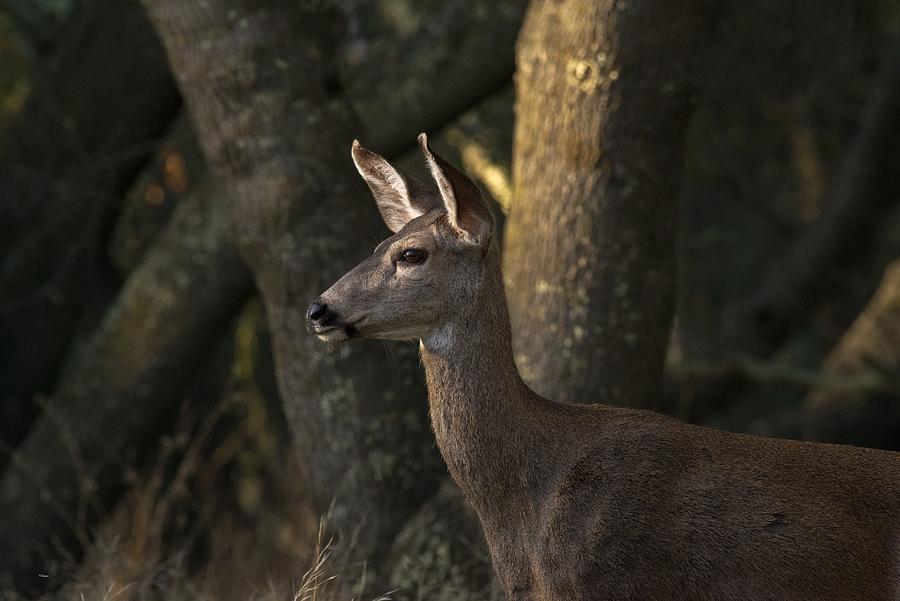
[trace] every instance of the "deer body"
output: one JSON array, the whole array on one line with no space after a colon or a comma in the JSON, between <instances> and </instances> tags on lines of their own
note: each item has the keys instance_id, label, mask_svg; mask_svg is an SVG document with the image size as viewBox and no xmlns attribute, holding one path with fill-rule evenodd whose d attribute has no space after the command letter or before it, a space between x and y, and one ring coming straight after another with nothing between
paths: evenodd
<instances>
[{"instance_id":1,"label":"deer body","mask_svg":"<svg viewBox=\"0 0 900 601\"><path fill-rule=\"evenodd\" d=\"M340 280L310 310L331 305L332 310L310 320L310 329L322 337L342 339L356 334L381 338L419 337L429 392L430 413L437 442L450 471L479 515L500 581L511 601L665 600L900 600L900 455L877 450L752 437L691 426L654 413L595 405L568 405L543 399L528 388L515 368L498 252L491 240L483 241L485 219L461 174L432 154L422 142L440 193L409 198L415 186L375 155L354 146L354 157L395 234L386 247ZM439 295L443 311L425 299L404 319L407 301L401 292L411 287ZM378 187L381 180L399 189L400 208L415 208L393 223L390 190ZM458 264L448 284L432 278L420 267L429 261L432 269ZM428 256L420 261L393 260L393 277L383 256L404 257L410 248ZM467 246L452 247L455 235L473 235ZM389 306L390 315L379 315L372 303ZM385 284L391 276L401 283Z\"/></svg>"}]
</instances>

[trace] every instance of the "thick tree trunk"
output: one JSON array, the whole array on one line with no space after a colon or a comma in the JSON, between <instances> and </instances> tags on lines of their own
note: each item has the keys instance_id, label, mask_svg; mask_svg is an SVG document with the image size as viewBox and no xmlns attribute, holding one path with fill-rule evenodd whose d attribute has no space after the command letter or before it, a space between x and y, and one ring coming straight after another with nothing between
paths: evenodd
<instances>
[{"instance_id":1,"label":"thick tree trunk","mask_svg":"<svg viewBox=\"0 0 900 601\"><path fill-rule=\"evenodd\" d=\"M101 325L63 375L48 409L18 450L0 484L0 513L6 517L0 524L0 589L12 579L21 592L32 593L57 585L60 552L80 555L79 545L87 541L98 518L123 484L123 473L168 424L181 399L181 393L250 289L250 279L228 237L229 223L219 208L222 197L202 188L177 208L171 222L141 266L131 275Z\"/></svg>"},{"instance_id":2,"label":"thick tree trunk","mask_svg":"<svg viewBox=\"0 0 900 601\"><path fill-rule=\"evenodd\" d=\"M540 393L559 400L659 407L663 362L673 316L676 277L675 244L685 131L694 105L695 79L701 74L708 24L703 0L682 0L664 3L641 1L535 0L529 9L517 48L517 119L514 148L514 196L507 226L505 263L517 361L525 379Z\"/></svg>"},{"instance_id":3,"label":"thick tree trunk","mask_svg":"<svg viewBox=\"0 0 900 601\"><path fill-rule=\"evenodd\" d=\"M864 389L853 391L823 387L812 389L807 396L804 406L804 437L809 439L879 448L900 449L900 355L900 261L896 261L889 266L875 295L823 364L824 375L840 378L863 378L873 386L879 383L883 388L883 393L873 393Z\"/></svg>"},{"instance_id":4,"label":"thick tree trunk","mask_svg":"<svg viewBox=\"0 0 900 601\"><path fill-rule=\"evenodd\" d=\"M37 411L32 399L37 394L49 394L83 308L101 276L103 230L116 204L149 150L148 142L163 131L180 102L156 36L136 0L94 0L34 73L34 90L24 110L10 130L0 158L0 310L0 382L4 382L0 404L0 441L13 446L21 440Z\"/></svg>"},{"instance_id":5,"label":"thick tree trunk","mask_svg":"<svg viewBox=\"0 0 900 601\"><path fill-rule=\"evenodd\" d=\"M241 249L248 260L265 301L272 330L280 389L317 505L323 514L333 502L333 528L349 536L355 533L358 556L371 559L437 484L438 461L426 422L424 391L412 344L394 348L394 358L377 343L359 343L330 350L305 331L304 311L309 302L368 252L359 242L380 238L375 208L362 183L357 183L348 151L356 123L346 103L332 95L330 65L322 58L333 55L336 23L330 12L266 1L253 8L228 0L198 3L151 1L147 6L160 32L207 155L234 194L231 213Z\"/></svg>"}]
</instances>

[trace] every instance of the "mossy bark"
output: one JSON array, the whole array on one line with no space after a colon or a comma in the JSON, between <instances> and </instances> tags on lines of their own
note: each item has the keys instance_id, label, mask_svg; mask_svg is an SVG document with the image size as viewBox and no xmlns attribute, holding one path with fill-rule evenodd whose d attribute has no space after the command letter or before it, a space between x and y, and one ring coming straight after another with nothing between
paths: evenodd
<instances>
[{"instance_id":1,"label":"mossy bark","mask_svg":"<svg viewBox=\"0 0 900 601\"><path fill-rule=\"evenodd\" d=\"M503 598L495 579L488 549L477 517L456 485L447 479L436 494L411 518L396 540L390 554L389 584L398 591L391 597L399 601L415 601L421 599L432 601L486 601Z\"/></svg>"},{"instance_id":2,"label":"mossy bark","mask_svg":"<svg viewBox=\"0 0 900 601\"><path fill-rule=\"evenodd\" d=\"M518 42L517 55L513 196L506 233L505 264L517 362L526 380L542 394L564 401L597 402L659 408L663 361L673 317L676 278L675 245L685 134L692 111L709 25L705 3L699 0L660 3L641 1L536 0L530 7Z\"/></svg>"}]
</instances>

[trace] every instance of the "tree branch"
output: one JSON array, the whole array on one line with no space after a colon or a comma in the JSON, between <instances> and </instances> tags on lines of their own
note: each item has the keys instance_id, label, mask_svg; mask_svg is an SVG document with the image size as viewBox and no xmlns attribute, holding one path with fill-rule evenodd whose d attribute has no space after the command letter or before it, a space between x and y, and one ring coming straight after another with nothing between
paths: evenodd
<instances>
[{"instance_id":1,"label":"tree branch","mask_svg":"<svg viewBox=\"0 0 900 601\"><path fill-rule=\"evenodd\" d=\"M387 113L400 115L423 131L435 131L459 115L461 111L498 92L510 82L514 71L515 43L528 0L471 0L463 2L423 3L422 8L414 7L416 18L425 23L398 44L374 46L365 54L342 68L343 77L350 91L348 96L366 128L365 141L368 146L379 149L379 154L396 155L416 143L394 124L378 117ZM404 65L404 71L386 68L386 65ZM420 81L429 81L428 90L421 88Z\"/></svg>"},{"instance_id":2,"label":"tree branch","mask_svg":"<svg viewBox=\"0 0 900 601\"><path fill-rule=\"evenodd\" d=\"M900 261L896 261L887 268L876 294L825 360L822 369L829 379L851 381L865 374L881 385L848 390L819 385L814 386L807 396L804 405L804 436L809 439L880 448L900 449L900 338Z\"/></svg>"}]
</instances>

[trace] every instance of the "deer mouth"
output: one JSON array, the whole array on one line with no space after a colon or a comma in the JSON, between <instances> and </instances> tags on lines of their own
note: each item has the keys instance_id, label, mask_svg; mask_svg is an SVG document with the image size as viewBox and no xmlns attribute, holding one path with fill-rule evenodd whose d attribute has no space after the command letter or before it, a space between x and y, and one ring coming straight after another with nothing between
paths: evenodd
<instances>
[{"instance_id":1,"label":"deer mouth","mask_svg":"<svg viewBox=\"0 0 900 601\"><path fill-rule=\"evenodd\" d=\"M348 340L351 336L345 326L329 326L328 328L322 329L316 332L316 336L321 340L325 342L342 342Z\"/></svg>"},{"instance_id":2,"label":"deer mouth","mask_svg":"<svg viewBox=\"0 0 900 601\"><path fill-rule=\"evenodd\" d=\"M311 326L312 333L316 335L321 340L327 342L343 342L357 336L358 332L356 326L366 318L361 318L352 322L320 324L315 324Z\"/></svg>"}]
</instances>

